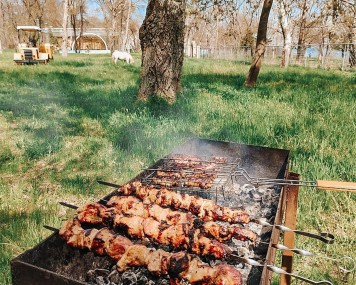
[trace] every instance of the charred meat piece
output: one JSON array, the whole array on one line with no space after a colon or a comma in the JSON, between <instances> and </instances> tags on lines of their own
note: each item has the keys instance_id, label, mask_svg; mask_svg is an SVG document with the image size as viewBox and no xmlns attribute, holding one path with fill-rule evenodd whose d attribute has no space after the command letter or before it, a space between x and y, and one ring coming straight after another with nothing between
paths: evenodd
<instances>
[{"instance_id":1,"label":"charred meat piece","mask_svg":"<svg viewBox=\"0 0 356 285\"><path fill-rule=\"evenodd\" d=\"M152 187L148 187L143 185L138 181L126 184L117 190L124 195L134 195L142 199L145 204L149 204L153 203L165 207L171 207L177 209L181 209L189 211L196 215L203 220L207 221L218 220L233 223L248 223L250 220L249 215L245 212L241 210L234 210L228 207L221 206L208 199L204 199L200 197L184 194L177 193L168 189L156 189Z\"/></svg>"},{"instance_id":2,"label":"charred meat piece","mask_svg":"<svg viewBox=\"0 0 356 285\"><path fill-rule=\"evenodd\" d=\"M243 228L239 225L222 225L212 221L205 222L188 213L178 211L174 211L168 208L163 208L155 204L145 205L137 198L129 196L113 196L107 204L115 206L108 208L98 203L88 204L76 210L78 214L77 218L83 224L101 225L104 226L115 226L126 229L131 237L141 238L145 236L155 239L158 243L168 244L164 238L166 235L162 233L164 225L170 226L183 224L187 226L171 227L171 232L173 229L180 233L184 229L188 229L197 228L208 237L213 238L220 242L224 242L229 240L233 237L239 240L245 240L256 241L256 236L251 230ZM134 217L131 209L145 209L137 212ZM127 200L131 207L124 206ZM180 243L176 242L176 248ZM160 239L155 238L161 235ZM127 212L131 215L126 216ZM142 218L134 218L136 216Z\"/></svg>"},{"instance_id":3,"label":"charred meat piece","mask_svg":"<svg viewBox=\"0 0 356 285\"><path fill-rule=\"evenodd\" d=\"M140 216L144 218L151 217L161 222L164 221L170 224L187 223L191 223L194 221L194 217L189 213L178 211L174 211L167 208L163 208L156 204L145 204L139 199L135 197L131 196L114 196L110 198L107 204L108 207L114 207L117 212L127 215L133 215ZM85 205L84 207L82 210L85 210Z\"/></svg>"},{"instance_id":4,"label":"charred meat piece","mask_svg":"<svg viewBox=\"0 0 356 285\"><path fill-rule=\"evenodd\" d=\"M230 252L228 247L215 240L205 237L199 229L193 229L191 224L184 223L171 225L167 223L158 221L151 217L145 218L138 216L125 216L119 213L115 213L113 224L115 228L124 230L130 237L142 239L146 237L155 242L166 245L170 245L176 248L184 248L201 255L212 256L218 259L224 259ZM84 211L77 218L80 223L82 218L86 222L99 220L95 217L89 218L83 214L93 215L94 212ZM102 240L101 235L106 232L102 228L95 237L93 245L100 248L101 247L96 245L103 241ZM190 238L193 234L195 238ZM103 254L100 251L99 254Z\"/></svg>"},{"instance_id":5,"label":"charred meat piece","mask_svg":"<svg viewBox=\"0 0 356 285\"><path fill-rule=\"evenodd\" d=\"M84 230L78 220L75 218L64 223L59 232L60 236L66 241L68 245L78 248L87 248L99 254L107 254L117 261L117 271L124 271L131 267L145 267L153 274L160 276L168 275L173 281L181 279L185 280L192 284L221 285L242 285L241 275L237 269L230 265L224 264L216 266L210 266L203 263L197 258L190 255L184 252L171 253L161 250L157 250L141 245L135 245L129 240L105 228L98 230ZM88 243L92 240L92 244ZM178 284L177 282L171 284Z\"/></svg>"}]
</instances>

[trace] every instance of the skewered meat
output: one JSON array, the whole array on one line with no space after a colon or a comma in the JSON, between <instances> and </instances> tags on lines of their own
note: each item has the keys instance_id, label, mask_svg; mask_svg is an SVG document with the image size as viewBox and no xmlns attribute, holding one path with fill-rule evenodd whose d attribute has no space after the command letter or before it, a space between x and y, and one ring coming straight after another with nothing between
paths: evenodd
<instances>
[{"instance_id":1,"label":"skewered meat","mask_svg":"<svg viewBox=\"0 0 356 285\"><path fill-rule=\"evenodd\" d=\"M210 170L214 170L215 167L216 169L217 164L222 164L220 163L226 164L228 160L224 157L211 157L210 156L208 160L205 160L197 156L185 155L184 156L171 158L168 159L169 168L172 169L177 169L181 170L186 169L197 171L198 170L205 171Z\"/></svg>"},{"instance_id":2,"label":"skewered meat","mask_svg":"<svg viewBox=\"0 0 356 285\"><path fill-rule=\"evenodd\" d=\"M172 179L167 177L165 178L161 178L153 177L152 180L153 184L159 185L167 187L179 187L177 186L184 187L188 187L188 188L192 187L204 189L208 189L212 187L213 186L212 181L215 179L210 180L206 179L198 179L190 180L186 179L184 180L180 180Z\"/></svg>"},{"instance_id":3,"label":"skewered meat","mask_svg":"<svg viewBox=\"0 0 356 285\"><path fill-rule=\"evenodd\" d=\"M195 219L191 214L178 211L174 211L168 208L163 208L156 204L144 205L143 202L132 196L113 196L106 205L114 207L109 208L97 203L85 205L77 210L78 218L82 223L110 225L114 223L115 215L134 215L144 218L143 227L137 226L138 232L134 234L132 229L131 234L137 237L142 238L144 234L154 238L160 235L159 229L162 230L163 224L171 225L186 224L188 229L196 228L200 229L201 233L207 236L215 239L220 242L224 242L229 240L233 237L239 240L244 240L256 241L256 236L251 230L243 228L237 225L222 225L212 221L204 222L199 219ZM117 223L123 224L123 220L118 218ZM171 227L171 230L177 228ZM147 219L150 217L154 219Z\"/></svg>"},{"instance_id":4,"label":"skewered meat","mask_svg":"<svg viewBox=\"0 0 356 285\"><path fill-rule=\"evenodd\" d=\"M156 204L145 205L142 201L135 197L131 196L114 196L108 201L107 206L111 207L115 207L120 213L127 215L135 215L143 217L152 217L160 222L165 222L169 224L187 223L192 224L194 220L194 216L189 213L178 211L174 211L168 208L163 208Z\"/></svg>"},{"instance_id":5,"label":"skewered meat","mask_svg":"<svg viewBox=\"0 0 356 285\"><path fill-rule=\"evenodd\" d=\"M231 208L218 205L211 200L185 194L180 194L165 188L159 189L142 185L140 181L136 181L125 185L118 189L119 193L127 196L134 195L142 199L145 204L149 204L154 203L164 207L171 207L177 209L183 209L191 212L200 218L205 221L219 220L234 223L248 223L250 220L249 216L246 212L239 210L232 210Z\"/></svg>"},{"instance_id":6,"label":"skewered meat","mask_svg":"<svg viewBox=\"0 0 356 285\"><path fill-rule=\"evenodd\" d=\"M153 274L160 276L164 276L168 275L172 280L177 279L183 279L187 281L191 284L214 285L242 285L242 279L241 274L232 266L225 264L212 267L203 263L197 258L190 255L184 252L171 253L161 250L157 250L141 245L135 245L129 240L105 228L99 230L95 229L84 230L77 218L64 223L59 232L60 236L71 246L78 248L86 248L100 255L106 254L117 261L117 270L121 272L131 267L145 267Z\"/></svg>"},{"instance_id":7,"label":"skewered meat","mask_svg":"<svg viewBox=\"0 0 356 285\"><path fill-rule=\"evenodd\" d=\"M117 211L113 217L113 223L114 227L125 230L125 231L130 237L142 239L146 237L161 244L167 245L171 245L176 248L183 248L191 250L194 253L201 255L210 255L216 258L221 259L225 258L230 252L229 248L217 241L208 238L198 229L192 229L190 224L184 223L171 225L164 222L160 222L151 217L129 216L125 216ZM103 205L98 204L98 211L94 212L95 204L91 204L78 210L78 220L83 224L88 224L92 221L96 224L104 224L106 217ZM101 217L100 216L101 212L105 218L100 221ZM108 208L110 212L116 212L111 210L111 208ZM91 211L85 211L86 207Z\"/></svg>"},{"instance_id":8,"label":"skewered meat","mask_svg":"<svg viewBox=\"0 0 356 285\"><path fill-rule=\"evenodd\" d=\"M216 173L208 173L205 171L198 172L186 171L184 170L179 172L175 171L165 171L161 170L156 172L152 179L153 183L156 184L168 187L174 187L178 186L185 187L194 187L204 189L208 189L212 187L214 179L217 177Z\"/></svg>"}]
</instances>

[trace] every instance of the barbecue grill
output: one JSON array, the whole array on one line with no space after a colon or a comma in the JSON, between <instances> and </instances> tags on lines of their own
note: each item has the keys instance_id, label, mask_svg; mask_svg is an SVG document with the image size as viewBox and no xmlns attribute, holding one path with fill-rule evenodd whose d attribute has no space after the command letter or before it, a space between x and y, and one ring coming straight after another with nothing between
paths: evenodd
<instances>
[{"instance_id":1,"label":"barbecue grill","mask_svg":"<svg viewBox=\"0 0 356 285\"><path fill-rule=\"evenodd\" d=\"M271 268L250 265L243 261L243 253L265 265L274 265L277 248L272 244L277 244L280 236L280 230L284 231L284 245L290 248L294 248L294 230L296 226L296 214L298 191L298 185L271 185L257 188L246 185L246 177L239 175L234 175L237 169L243 169L254 177L265 177L271 179L291 179L295 181L299 179L298 174L289 173L289 150L254 146L234 143L201 139L193 139L174 149L171 153L137 175L131 181L139 180L148 184L154 184L154 178L158 170L167 173L176 172L174 161L188 157L192 162L197 157L207 165L214 165L214 169L199 170L195 173L205 173L209 179L210 187L206 189L197 185L186 188L187 178L193 172L191 168L180 170L186 173L176 186L175 191L197 195L214 200L221 205L236 208L244 208L255 220L254 229L259 234L259 240L255 245L250 242L234 240L228 244L241 256L229 262L236 265L244 274L244 283L266 285L271 283L272 273ZM13 285L78 284L108 284L103 281L111 271L112 266L116 263L108 257L96 255L90 252L69 247L58 235L54 233L36 246L13 259L11 263ZM132 269L126 275L141 276L146 275L147 279L135 284L150 284L147 280L160 284L169 284L165 281L152 276L144 269ZM290 272L292 268L292 252L283 252L282 268ZM310 235L328 242L332 242L332 236L324 235ZM281 275L281 284L290 284L290 275ZM117 193L115 189L107 188L113 191L100 201L106 201ZM204 261L211 263L216 262L205 258ZM257 218L262 218L264 222L258 222ZM100 280L94 283L93 279Z\"/></svg>"}]
</instances>

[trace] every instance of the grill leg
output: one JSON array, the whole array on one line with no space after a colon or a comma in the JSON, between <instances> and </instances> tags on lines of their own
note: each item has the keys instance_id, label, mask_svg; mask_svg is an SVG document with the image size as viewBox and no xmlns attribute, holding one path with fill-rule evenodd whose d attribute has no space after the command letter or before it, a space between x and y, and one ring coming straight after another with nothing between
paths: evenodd
<instances>
[{"instance_id":1,"label":"grill leg","mask_svg":"<svg viewBox=\"0 0 356 285\"><path fill-rule=\"evenodd\" d=\"M299 185L289 185L287 191L287 200L285 212L285 220L284 225L292 229L296 229L296 218L298 202ZM293 256L293 252L289 251L283 251L282 258L282 269L290 273L292 272ZM294 233L288 232L284 232L284 245L290 248L294 248L295 242L295 237ZM280 277L280 285L291 285L291 276L282 274ZM299 180L299 174L293 173L289 173L288 179Z\"/></svg>"}]
</instances>

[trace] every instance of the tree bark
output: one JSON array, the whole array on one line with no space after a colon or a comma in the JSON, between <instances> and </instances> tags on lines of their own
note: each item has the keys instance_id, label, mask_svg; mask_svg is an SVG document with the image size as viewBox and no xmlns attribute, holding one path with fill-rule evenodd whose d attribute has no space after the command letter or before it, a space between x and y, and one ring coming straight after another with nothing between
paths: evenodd
<instances>
[{"instance_id":1,"label":"tree bark","mask_svg":"<svg viewBox=\"0 0 356 285\"><path fill-rule=\"evenodd\" d=\"M139 31L139 36L141 43L142 54L141 71L141 79L137 99L145 101L152 96L163 97L167 102L172 103L176 100L176 96L181 90L181 71L183 63L184 43L185 7L185 0L150 0L147 7L145 19Z\"/></svg>"},{"instance_id":2,"label":"tree bark","mask_svg":"<svg viewBox=\"0 0 356 285\"><path fill-rule=\"evenodd\" d=\"M257 80L258 76L262 63L262 59L264 55L267 43L267 30L268 20L270 12L273 2L273 0L264 0L264 2L259 23L258 30L256 45L256 50L253 58L251 67L250 68L246 79L244 85L248 87L252 87L256 85Z\"/></svg>"}]
</instances>

